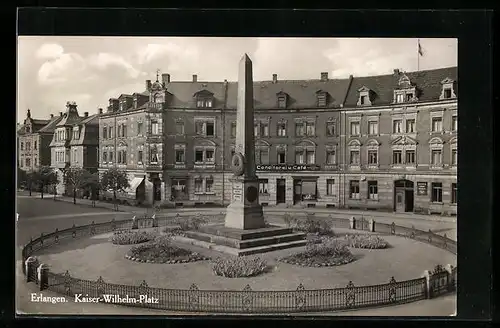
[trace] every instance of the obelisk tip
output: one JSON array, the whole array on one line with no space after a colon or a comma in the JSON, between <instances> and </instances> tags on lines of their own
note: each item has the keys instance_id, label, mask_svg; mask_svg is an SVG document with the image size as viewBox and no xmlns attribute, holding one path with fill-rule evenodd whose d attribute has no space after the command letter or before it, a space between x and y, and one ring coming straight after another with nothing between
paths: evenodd
<instances>
[{"instance_id":1,"label":"obelisk tip","mask_svg":"<svg viewBox=\"0 0 500 328\"><path fill-rule=\"evenodd\" d=\"M248 55L249 54L245 53L242 58L241 61L247 62L251 62L251 60Z\"/></svg>"}]
</instances>

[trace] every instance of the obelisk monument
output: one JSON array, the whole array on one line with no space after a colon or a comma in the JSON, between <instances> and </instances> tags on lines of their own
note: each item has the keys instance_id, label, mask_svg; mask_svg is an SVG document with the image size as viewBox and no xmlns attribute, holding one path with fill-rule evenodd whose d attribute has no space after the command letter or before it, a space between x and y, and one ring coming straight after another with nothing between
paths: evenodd
<instances>
[{"instance_id":1,"label":"obelisk monument","mask_svg":"<svg viewBox=\"0 0 500 328\"><path fill-rule=\"evenodd\" d=\"M246 53L239 62L239 69L237 103L236 137L235 154L232 159L231 164L233 175L231 179L232 187L231 202L226 211L225 226L229 228L244 229L242 230L264 228L265 224L262 208L259 202L258 179L256 175L255 156L254 125L253 90L252 62Z\"/></svg>"}]
</instances>

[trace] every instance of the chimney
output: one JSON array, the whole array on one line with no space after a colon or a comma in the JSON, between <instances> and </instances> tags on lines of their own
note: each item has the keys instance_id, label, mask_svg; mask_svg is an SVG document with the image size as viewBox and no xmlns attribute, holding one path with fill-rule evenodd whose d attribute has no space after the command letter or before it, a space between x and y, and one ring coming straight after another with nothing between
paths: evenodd
<instances>
[{"instance_id":1,"label":"chimney","mask_svg":"<svg viewBox=\"0 0 500 328\"><path fill-rule=\"evenodd\" d=\"M170 83L170 74L168 74L164 73L163 75L162 73L162 81L164 84L169 83Z\"/></svg>"},{"instance_id":2,"label":"chimney","mask_svg":"<svg viewBox=\"0 0 500 328\"><path fill-rule=\"evenodd\" d=\"M272 76L273 80L273 83L277 83L277 74L273 74Z\"/></svg>"},{"instance_id":3,"label":"chimney","mask_svg":"<svg viewBox=\"0 0 500 328\"><path fill-rule=\"evenodd\" d=\"M321 72L321 81L328 81L328 72Z\"/></svg>"},{"instance_id":4,"label":"chimney","mask_svg":"<svg viewBox=\"0 0 500 328\"><path fill-rule=\"evenodd\" d=\"M60 118L61 117L63 116L63 112L58 113L60 114Z\"/></svg>"},{"instance_id":5,"label":"chimney","mask_svg":"<svg viewBox=\"0 0 500 328\"><path fill-rule=\"evenodd\" d=\"M98 114L102 114L103 113L103 109L102 108L98 108Z\"/></svg>"},{"instance_id":6,"label":"chimney","mask_svg":"<svg viewBox=\"0 0 500 328\"><path fill-rule=\"evenodd\" d=\"M148 90L148 92L151 88L151 80L146 80L146 90Z\"/></svg>"},{"instance_id":7,"label":"chimney","mask_svg":"<svg viewBox=\"0 0 500 328\"><path fill-rule=\"evenodd\" d=\"M84 117L88 117L89 113L88 112L84 112Z\"/></svg>"},{"instance_id":8,"label":"chimney","mask_svg":"<svg viewBox=\"0 0 500 328\"><path fill-rule=\"evenodd\" d=\"M50 114L50 118L53 119L54 115L52 114Z\"/></svg>"},{"instance_id":9,"label":"chimney","mask_svg":"<svg viewBox=\"0 0 500 328\"><path fill-rule=\"evenodd\" d=\"M197 82L197 75L195 74L193 75L192 76L192 82Z\"/></svg>"},{"instance_id":10,"label":"chimney","mask_svg":"<svg viewBox=\"0 0 500 328\"><path fill-rule=\"evenodd\" d=\"M400 70L398 69L394 69L393 73L394 71L394 75L399 75L400 74Z\"/></svg>"}]
</instances>

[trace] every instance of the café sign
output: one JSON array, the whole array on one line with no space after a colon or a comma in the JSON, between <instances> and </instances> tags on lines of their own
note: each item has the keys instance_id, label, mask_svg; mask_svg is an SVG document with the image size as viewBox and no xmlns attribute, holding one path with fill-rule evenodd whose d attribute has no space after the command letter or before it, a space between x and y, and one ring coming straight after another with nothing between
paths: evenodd
<instances>
[{"instance_id":1,"label":"caf\u00e9 sign","mask_svg":"<svg viewBox=\"0 0 500 328\"><path fill-rule=\"evenodd\" d=\"M320 166L318 165L304 164L273 164L271 165L257 165L256 168L259 171L315 171L320 170Z\"/></svg>"},{"instance_id":2,"label":"caf\u00e9 sign","mask_svg":"<svg viewBox=\"0 0 500 328\"><path fill-rule=\"evenodd\" d=\"M417 182L417 195L422 196L423 196L427 195L428 191L428 186L427 182Z\"/></svg>"}]
</instances>

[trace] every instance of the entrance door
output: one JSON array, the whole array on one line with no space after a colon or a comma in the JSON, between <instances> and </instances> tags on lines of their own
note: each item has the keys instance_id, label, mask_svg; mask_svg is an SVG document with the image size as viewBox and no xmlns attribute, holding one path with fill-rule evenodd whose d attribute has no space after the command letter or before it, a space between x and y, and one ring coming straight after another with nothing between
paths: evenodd
<instances>
[{"instance_id":1,"label":"entrance door","mask_svg":"<svg viewBox=\"0 0 500 328\"><path fill-rule=\"evenodd\" d=\"M161 181L159 178L155 178L154 180L153 178L153 189L154 201L161 201Z\"/></svg>"},{"instance_id":2,"label":"entrance door","mask_svg":"<svg viewBox=\"0 0 500 328\"><path fill-rule=\"evenodd\" d=\"M405 193L404 189L397 189L395 193L395 208L396 212L405 212L406 207L405 204Z\"/></svg>"},{"instance_id":3,"label":"entrance door","mask_svg":"<svg viewBox=\"0 0 500 328\"><path fill-rule=\"evenodd\" d=\"M414 206L414 190L412 189L406 189L405 192L405 208L406 212L413 212Z\"/></svg>"},{"instance_id":4,"label":"entrance door","mask_svg":"<svg viewBox=\"0 0 500 328\"><path fill-rule=\"evenodd\" d=\"M286 199L286 184L285 179L277 179L276 182L276 194L277 200L276 198L277 204L284 203L285 203Z\"/></svg>"},{"instance_id":5,"label":"entrance door","mask_svg":"<svg viewBox=\"0 0 500 328\"><path fill-rule=\"evenodd\" d=\"M294 204L296 204L302 201L302 181L300 180L294 180L294 196L293 201L294 199Z\"/></svg>"}]
</instances>

